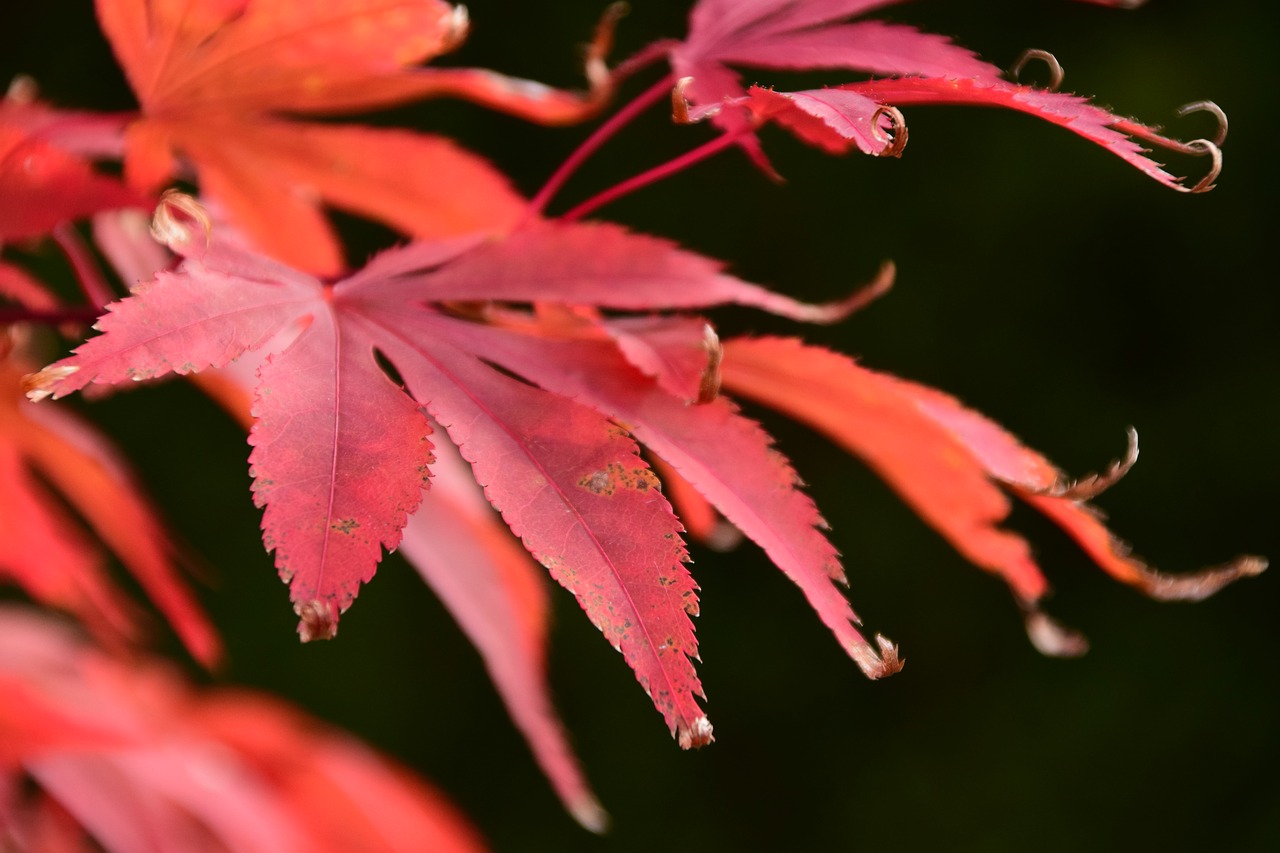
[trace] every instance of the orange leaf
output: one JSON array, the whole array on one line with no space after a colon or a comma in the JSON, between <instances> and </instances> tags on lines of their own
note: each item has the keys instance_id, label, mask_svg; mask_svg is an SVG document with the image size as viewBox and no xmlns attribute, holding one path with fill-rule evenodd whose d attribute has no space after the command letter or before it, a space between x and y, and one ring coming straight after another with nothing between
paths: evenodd
<instances>
[{"instance_id":1,"label":"orange leaf","mask_svg":"<svg viewBox=\"0 0 1280 853\"><path fill-rule=\"evenodd\" d=\"M194 657L209 666L222 655L219 638L173 566L173 549L158 517L111 448L93 429L65 410L35 407L18 395L22 367L10 362L0 364L0 507L0 575L8 575L39 599L71 610L104 635L133 640L140 633L136 612L104 576L97 551L42 481L47 482L121 560L169 620Z\"/></svg>"},{"instance_id":2,"label":"orange leaf","mask_svg":"<svg viewBox=\"0 0 1280 853\"><path fill-rule=\"evenodd\" d=\"M604 90L583 97L474 69L425 70L411 67L454 47L466 32L466 12L436 0L163 0L97 0L98 15L142 107L142 117L126 130L125 174L132 187L155 191L190 162L205 192L225 204L234 221L259 248L308 272L333 276L343 269L341 250L321 210L324 203L374 218L416 237L441 237L473 230L503 232L519 217L525 203L499 173L479 158L443 140L407 132L292 122L287 116L368 110L440 94L464 97L539 120L561 122L584 118L598 106Z\"/></svg>"},{"instance_id":3,"label":"orange leaf","mask_svg":"<svg viewBox=\"0 0 1280 853\"><path fill-rule=\"evenodd\" d=\"M999 486L1007 487L1058 524L1111 576L1161 600L1204 598L1234 580L1260 573L1267 565L1260 557L1241 557L1225 565L1175 577L1159 574L1128 554L1128 547L1115 538L1082 498L1093 496L1120 477L1136 456L1136 444L1127 459L1106 473L1072 484L1045 457L1025 447L1003 429L939 391L862 368L847 357L792 339L735 339L726 343L721 375L726 388L780 410L816 428L868 463L932 526L972 562L1003 577L1027 612L1029 630L1040 649L1064 654L1083 650L1076 640L1061 633L1035 608L1048 587L1023 538L999 528L1011 508Z\"/></svg>"}]
</instances>

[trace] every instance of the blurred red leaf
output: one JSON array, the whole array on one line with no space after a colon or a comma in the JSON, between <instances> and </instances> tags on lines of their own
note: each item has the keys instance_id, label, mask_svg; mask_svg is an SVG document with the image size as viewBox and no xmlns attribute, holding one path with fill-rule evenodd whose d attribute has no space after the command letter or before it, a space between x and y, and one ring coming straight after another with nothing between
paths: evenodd
<instances>
[{"instance_id":1,"label":"blurred red leaf","mask_svg":"<svg viewBox=\"0 0 1280 853\"><path fill-rule=\"evenodd\" d=\"M41 601L70 610L103 637L137 640L142 629L140 615L107 578L98 549L72 514L82 520L128 569L168 619L193 656L206 665L213 665L221 655L221 641L174 568L173 547L156 513L143 496L114 449L93 428L65 410L37 408L20 396L19 387L25 367L11 356L0 362L0 535L0 572Z\"/></svg>"},{"instance_id":2,"label":"blurred red leaf","mask_svg":"<svg viewBox=\"0 0 1280 853\"><path fill-rule=\"evenodd\" d=\"M114 178L96 172L89 161L56 145L44 136L48 131L48 116L41 108L16 102L11 99L0 99L0 242L43 235L61 223L103 210L134 206L148 206L141 195Z\"/></svg>"},{"instance_id":3,"label":"blurred red leaf","mask_svg":"<svg viewBox=\"0 0 1280 853\"><path fill-rule=\"evenodd\" d=\"M52 619L8 608L0 610L0 682L14 699L0 713L0 814L5 815L1 838L20 849L35 849L49 831L48 802L55 801L81 828L81 836L112 850L350 851L478 851L484 847L476 833L442 797L419 779L353 740L279 701L243 690L194 691L173 671L154 662L113 657L86 644ZM60 825L63 843L72 841L66 821ZM26 777L38 790L19 784Z\"/></svg>"}]
</instances>

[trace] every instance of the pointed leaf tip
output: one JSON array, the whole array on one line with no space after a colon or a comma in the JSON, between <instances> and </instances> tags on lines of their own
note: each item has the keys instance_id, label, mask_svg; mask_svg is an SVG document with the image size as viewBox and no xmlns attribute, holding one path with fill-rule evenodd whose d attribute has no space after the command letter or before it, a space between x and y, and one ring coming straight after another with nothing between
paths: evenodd
<instances>
[{"instance_id":1,"label":"pointed leaf tip","mask_svg":"<svg viewBox=\"0 0 1280 853\"><path fill-rule=\"evenodd\" d=\"M1113 486L1126 475L1136 462L1139 454L1138 435L1133 427L1127 428L1128 446L1124 457L1111 463L1105 472L1088 474L1075 481L1060 478L1047 489L1028 489L1024 484L1010 483L1034 494L1077 501L1087 501L1097 497Z\"/></svg>"},{"instance_id":2,"label":"pointed leaf tip","mask_svg":"<svg viewBox=\"0 0 1280 853\"><path fill-rule=\"evenodd\" d=\"M677 727L677 737L679 745L682 749L700 748L714 742L712 725L706 716L697 717L688 727L682 726Z\"/></svg>"},{"instance_id":3,"label":"pointed leaf tip","mask_svg":"<svg viewBox=\"0 0 1280 853\"><path fill-rule=\"evenodd\" d=\"M582 827L596 834L603 835L608 831L610 824L610 817L599 802L593 797L588 796L570 805L570 814Z\"/></svg>"},{"instance_id":4,"label":"pointed leaf tip","mask_svg":"<svg viewBox=\"0 0 1280 853\"><path fill-rule=\"evenodd\" d=\"M1071 658L1083 656L1089 650L1089 644L1083 634L1068 628L1055 621L1041 610L1033 606L1027 609L1025 620L1025 630L1032 645L1042 654L1050 657Z\"/></svg>"}]
</instances>

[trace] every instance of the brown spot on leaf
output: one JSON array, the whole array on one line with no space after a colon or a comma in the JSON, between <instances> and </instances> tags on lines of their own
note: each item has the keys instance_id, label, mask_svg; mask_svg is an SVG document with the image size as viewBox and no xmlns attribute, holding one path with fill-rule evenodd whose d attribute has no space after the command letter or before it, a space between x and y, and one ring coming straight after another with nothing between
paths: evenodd
<instances>
[{"instance_id":1,"label":"brown spot on leaf","mask_svg":"<svg viewBox=\"0 0 1280 853\"><path fill-rule=\"evenodd\" d=\"M660 484L655 474L649 469L644 467L630 468L618 462L611 462L603 469L597 470L583 477L578 481L578 485L597 495L612 496L620 488L635 491L645 492L651 489L660 491Z\"/></svg>"},{"instance_id":2,"label":"brown spot on leaf","mask_svg":"<svg viewBox=\"0 0 1280 853\"><path fill-rule=\"evenodd\" d=\"M351 518L334 520L330 525L330 529L339 533L350 536L360 526L359 522Z\"/></svg>"},{"instance_id":3,"label":"brown spot on leaf","mask_svg":"<svg viewBox=\"0 0 1280 853\"><path fill-rule=\"evenodd\" d=\"M578 485L597 495L604 493L610 495L614 492L611 487L611 482L608 470L598 470L578 481Z\"/></svg>"}]
</instances>

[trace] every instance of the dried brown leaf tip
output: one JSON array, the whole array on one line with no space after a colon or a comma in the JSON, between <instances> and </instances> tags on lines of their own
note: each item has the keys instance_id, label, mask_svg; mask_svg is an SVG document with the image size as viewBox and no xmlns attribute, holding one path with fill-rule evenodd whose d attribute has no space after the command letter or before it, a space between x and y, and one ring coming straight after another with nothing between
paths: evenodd
<instances>
[{"instance_id":1,"label":"dried brown leaf tip","mask_svg":"<svg viewBox=\"0 0 1280 853\"><path fill-rule=\"evenodd\" d=\"M201 254L208 246L212 233L212 219L203 206L191 196L175 190L167 190L161 196L153 215L151 226L151 234L154 239L167 246L176 253L184 255ZM197 243L194 238L197 232L203 233L203 243Z\"/></svg>"},{"instance_id":2,"label":"dried brown leaf tip","mask_svg":"<svg viewBox=\"0 0 1280 853\"><path fill-rule=\"evenodd\" d=\"M1008 74L1012 81L1019 82L1019 78L1026 65L1034 59L1043 62L1049 67L1050 77L1049 84L1045 87L1048 91L1057 92L1064 81L1065 75L1063 67L1053 54L1043 50L1035 49L1029 49L1024 51L1010 68Z\"/></svg>"},{"instance_id":3,"label":"dried brown leaf tip","mask_svg":"<svg viewBox=\"0 0 1280 853\"><path fill-rule=\"evenodd\" d=\"M305 643L317 640L325 640L334 638L337 632L338 616L335 606L330 602L317 599L295 605L295 611L300 618L298 629L300 640Z\"/></svg>"},{"instance_id":4,"label":"dried brown leaf tip","mask_svg":"<svg viewBox=\"0 0 1280 853\"><path fill-rule=\"evenodd\" d=\"M75 366L50 366L36 373L27 375L22 378L21 384L22 390L29 400L33 402L38 402L49 397L54 393L52 387L55 383L80 370Z\"/></svg>"},{"instance_id":5,"label":"dried brown leaf tip","mask_svg":"<svg viewBox=\"0 0 1280 853\"><path fill-rule=\"evenodd\" d=\"M672 119L674 123L684 125L693 123L689 110L690 105L685 96L685 92L692 83L694 78L689 75L678 80L674 86L671 93Z\"/></svg>"},{"instance_id":6,"label":"dried brown leaf tip","mask_svg":"<svg viewBox=\"0 0 1280 853\"><path fill-rule=\"evenodd\" d=\"M1139 454L1138 434L1132 426L1127 429L1128 446L1125 454L1121 459L1113 461L1103 473L1090 473L1073 482L1063 480L1056 483L1049 489L1039 493L1047 496L1056 497L1077 501L1091 500L1110 488L1126 475L1136 462Z\"/></svg>"},{"instance_id":7,"label":"dried brown leaf tip","mask_svg":"<svg viewBox=\"0 0 1280 853\"><path fill-rule=\"evenodd\" d=\"M873 679L883 678L901 671L905 664L905 659L901 658L898 646L882 634L877 634L874 639L878 647L878 653L868 643L851 650L851 655L867 677Z\"/></svg>"},{"instance_id":8,"label":"dried brown leaf tip","mask_svg":"<svg viewBox=\"0 0 1280 853\"><path fill-rule=\"evenodd\" d=\"M1186 104L1176 110L1177 116L1182 117L1198 112L1207 112L1216 119L1217 127L1212 138L1200 138L1184 142L1164 136L1155 129L1127 121L1117 123L1116 128L1157 147L1182 154L1199 157L1206 156L1210 157L1210 167L1206 175L1190 186L1172 185L1175 190L1187 193L1201 193L1211 190L1222 169L1222 155L1221 148L1227 137L1228 119L1224 111L1213 101L1203 100Z\"/></svg>"},{"instance_id":9,"label":"dried brown leaf tip","mask_svg":"<svg viewBox=\"0 0 1280 853\"><path fill-rule=\"evenodd\" d=\"M1033 646L1042 654L1052 657L1069 658L1080 657L1088 651L1089 645L1087 639L1080 633L1064 626L1054 620L1037 607L1032 605L1026 607L1025 626L1026 632Z\"/></svg>"},{"instance_id":10,"label":"dried brown leaf tip","mask_svg":"<svg viewBox=\"0 0 1280 853\"><path fill-rule=\"evenodd\" d=\"M706 715L696 719L687 727L680 727L677 732L678 745L683 749L699 748L707 745L714 741L712 725Z\"/></svg>"},{"instance_id":11,"label":"dried brown leaf tip","mask_svg":"<svg viewBox=\"0 0 1280 853\"><path fill-rule=\"evenodd\" d=\"M1200 601L1214 594L1226 586L1240 579L1260 575L1268 566L1268 561L1261 557L1246 554L1227 563L1203 569L1194 573L1179 575L1166 575L1145 567L1136 585L1146 594L1155 599L1163 601Z\"/></svg>"},{"instance_id":12,"label":"dried brown leaf tip","mask_svg":"<svg viewBox=\"0 0 1280 853\"><path fill-rule=\"evenodd\" d=\"M593 39L587 46L585 53L585 72L593 95L604 98L612 91L614 83L611 73L607 65L607 58L614 46L616 30L619 23L630 11L629 3L615 2L608 6L597 24Z\"/></svg>"},{"instance_id":13,"label":"dried brown leaf tip","mask_svg":"<svg viewBox=\"0 0 1280 853\"><path fill-rule=\"evenodd\" d=\"M706 404L712 402L718 397L721 385L721 374L720 369L723 356L723 349L718 335L715 330L710 324L705 324L703 345L707 353L707 363L702 373L699 385L697 400L697 404Z\"/></svg>"},{"instance_id":14,"label":"dried brown leaf tip","mask_svg":"<svg viewBox=\"0 0 1280 853\"><path fill-rule=\"evenodd\" d=\"M895 107L886 105L876 109L871 118L871 133L878 140L885 143L885 147L875 154L879 157L889 157L900 158L908 141L908 130L905 118L901 111ZM879 120L883 117L888 118L891 126L887 132L881 129Z\"/></svg>"}]
</instances>

